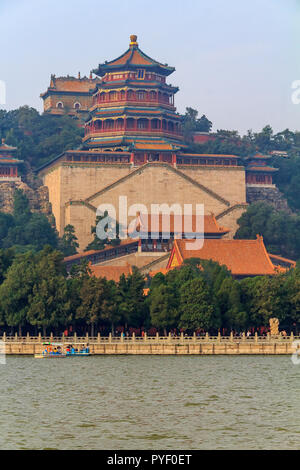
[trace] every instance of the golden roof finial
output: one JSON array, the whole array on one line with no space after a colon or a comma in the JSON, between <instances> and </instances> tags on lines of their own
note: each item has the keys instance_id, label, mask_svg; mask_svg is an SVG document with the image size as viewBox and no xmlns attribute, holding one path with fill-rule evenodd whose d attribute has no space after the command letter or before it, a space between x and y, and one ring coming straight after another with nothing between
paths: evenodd
<instances>
[{"instance_id":1,"label":"golden roof finial","mask_svg":"<svg viewBox=\"0 0 300 470\"><path fill-rule=\"evenodd\" d=\"M134 45L138 46L137 39L137 35L131 35L130 38L131 43L130 41L130 47L132 46L136 46Z\"/></svg>"}]
</instances>

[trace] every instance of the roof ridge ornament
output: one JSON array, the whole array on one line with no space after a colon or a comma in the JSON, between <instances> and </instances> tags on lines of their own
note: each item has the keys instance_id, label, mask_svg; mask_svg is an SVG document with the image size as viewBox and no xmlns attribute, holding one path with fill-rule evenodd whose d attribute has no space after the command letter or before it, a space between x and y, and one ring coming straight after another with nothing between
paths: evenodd
<instances>
[{"instance_id":1,"label":"roof ridge ornament","mask_svg":"<svg viewBox=\"0 0 300 470\"><path fill-rule=\"evenodd\" d=\"M131 41L129 46L131 47L136 46L138 46L137 39L137 35L131 35L130 37L130 41Z\"/></svg>"}]
</instances>

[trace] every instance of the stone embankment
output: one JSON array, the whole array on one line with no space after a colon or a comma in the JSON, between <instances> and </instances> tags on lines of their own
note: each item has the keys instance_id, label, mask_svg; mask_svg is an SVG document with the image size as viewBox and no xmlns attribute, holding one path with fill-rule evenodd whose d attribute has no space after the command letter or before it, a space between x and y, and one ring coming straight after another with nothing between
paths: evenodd
<instances>
[{"instance_id":1,"label":"stone embankment","mask_svg":"<svg viewBox=\"0 0 300 470\"><path fill-rule=\"evenodd\" d=\"M225 337L220 336L213 337L208 335L199 337L195 335L187 337L182 335L177 337L172 336L162 337L158 336L150 337L146 335L143 338L134 336L130 337L103 337L99 335L92 338L88 336L82 337L73 336L71 337L40 337L31 337L27 335L26 337L9 337L3 336L2 340L5 345L5 353L8 355L34 355L42 352L45 347L43 343L52 342L77 345L79 349L81 345L89 344L91 354L94 355L281 355L286 354L290 355L294 353L300 345L300 337L294 337L293 335L286 337L280 335L273 337L269 335L262 337L256 335L248 338L244 335L237 337L232 335Z\"/></svg>"}]
</instances>

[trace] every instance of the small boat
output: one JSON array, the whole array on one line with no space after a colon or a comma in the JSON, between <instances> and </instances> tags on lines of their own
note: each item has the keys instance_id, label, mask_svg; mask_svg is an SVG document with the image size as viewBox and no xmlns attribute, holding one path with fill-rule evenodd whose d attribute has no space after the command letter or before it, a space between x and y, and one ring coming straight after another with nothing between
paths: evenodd
<instances>
[{"instance_id":1,"label":"small boat","mask_svg":"<svg viewBox=\"0 0 300 470\"><path fill-rule=\"evenodd\" d=\"M67 356L66 354L49 354L39 353L41 354L36 354L35 353L34 358L44 359L45 358L53 358L55 359L68 357Z\"/></svg>"},{"instance_id":2,"label":"small boat","mask_svg":"<svg viewBox=\"0 0 300 470\"><path fill-rule=\"evenodd\" d=\"M80 343L82 345L81 350L75 349L73 345L67 345L63 343L43 343L44 346L46 346L45 350L41 353L34 354L34 357L40 359L54 359L70 357L77 356L77 357L90 356L90 350L88 344Z\"/></svg>"},{"instance_id":3,"label":"small boat","mask_svg":"<svg viewBox=\"0 0 300 470\"><path fill-rule=\"evenodd\" d=\"M90 356L90 350L88 344L82 343L77 343L76 346L79 345L77 346L81 345L81 349L79 350L72 345L68 345L66 348L66 355L69 357L75 357L73 356L80 357L85 356Z\"/></svg>"},{"instance_id":4,"label":"small boat","mask_svg":"<svg viewBox=\"0 0 300 470\"><path fill-rule=\"evenodd\" d=\"M40 358L38 359L45 358L62 358L66 357L66 352L65 352L63 347L63 343L58 343L54 342L52 343L43 343L43 346L47 346L46 347L42 353L38 353L33 356L36 358Z\"/></svg>"}]
</instances>

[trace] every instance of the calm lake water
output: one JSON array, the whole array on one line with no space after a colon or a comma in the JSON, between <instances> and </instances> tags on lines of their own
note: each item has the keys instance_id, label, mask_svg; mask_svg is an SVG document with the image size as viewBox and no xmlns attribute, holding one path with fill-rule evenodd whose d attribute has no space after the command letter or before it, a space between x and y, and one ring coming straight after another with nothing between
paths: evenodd
<instances>
[{"instance_id":1,"label":"calm lake water","mask_svg":"<svg viewBox=\"0 0 300 470\"><path fill-rule=\"evenodd\" d=\"M300 366L293 365L289 356L196 357L152 356L99 356L86 358L70 358L54 360L40 360L29 357L7 357L7 365L0 365L1 380L0 385L0 449L186 449L300 449Z\"/></svg>"}]
</instances>

